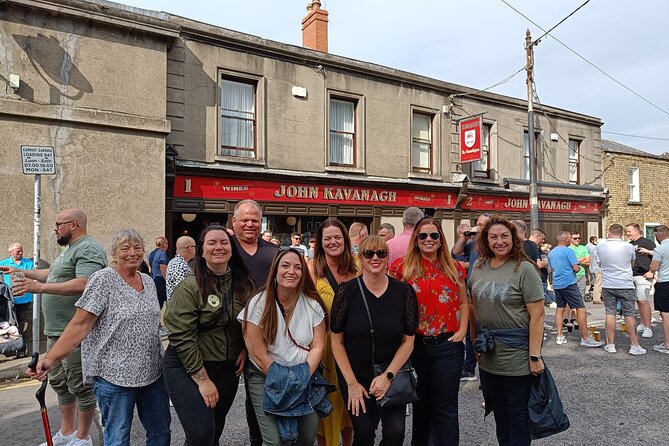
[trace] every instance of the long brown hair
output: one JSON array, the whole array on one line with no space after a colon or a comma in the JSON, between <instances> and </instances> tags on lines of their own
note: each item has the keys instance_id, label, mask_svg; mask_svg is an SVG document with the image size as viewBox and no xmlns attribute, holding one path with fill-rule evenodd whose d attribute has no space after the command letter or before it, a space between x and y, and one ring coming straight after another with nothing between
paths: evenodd
<instances>
[{"instance_id":1,"label":"long brown hair","mask_svg":"<svg viewBox=\"0 0 669 446\"><path fill-rule=\"evenodd\" d=\"M279 264L282 258L289 253L294 253L299 258L302 269L301 277L291 299L291 306L287 309L286 322L286 328L288 327L292 311L301 293L321 306L325 315L326 325L328 320L326 307L320 296L308 271L306 262L302 252L293 248L289 248L278 252L272 263L264 291L265 301L264 308L259 323L259 327L263 334L264 339L268 345L273 344L276 339L279 314L275 302L278 302L277 275ZM246 323L247 317L244 317L244 330L246 327ZM245 316L248 309L248 304L245 310Z\"/></svg>"},{"instance_id":2,"label":"long brown hair","mask_svg":"<svg viewBox=\"0 0 669 446\"><path fill-rule=\"evenodd\" d=\"M493 225L501 225L505 227L510 231L512 238L512 248L509 256L515 263L515 271L520 265L522 261L528 261L536 267L536 263L530 260L526 255L523 248L523 242L518 236L517 230L516 226L507 219L498 215L493 215L484 227L477 237L476 244L478 255L478 259L476 265L477 269L496 256L490 247L488 240L488 236L490 229Z\"/></svg>"},{"instance_id":3,"label":"long brown hair","mask_svg":"<svg viewBox=\"0 0 669 446\"><path fill-rule=\"evenodd\" d=\"M322 241L324 230L330 227L335 227L340 230L343 238L344 250L339 258L338 273L344 276L346 273L357 274L357 269L355 259L352 253L350 237L344 224L340 221L334 218L329 218L322 223L318 228L316 238L316 244L314 250L314 261L313 265L315 277L321 278L326 276L325 272L327 267L326 256Z\"/></svg>"},{"instance_id":4,"label":"long brown hair","mask_svg":"<svg viewBox=\"0 0 669 446\"><path fill-rule=\"evenodd\" d=\"M437 251L437 257L439 265L439 269L452 281L458 285L462 283L459 277L455 263L450 254L450 250L444 236L440 223L435 219L431 217L426 217L418 221L409 240L409 248L404 258L403 269L403 279L405 282L412 281L424 276L426 273L423 263L423 258L418 245L418 235L422 227L430 224L435 226L440 236L440 245Z\"/></svg>"}]
</instances>

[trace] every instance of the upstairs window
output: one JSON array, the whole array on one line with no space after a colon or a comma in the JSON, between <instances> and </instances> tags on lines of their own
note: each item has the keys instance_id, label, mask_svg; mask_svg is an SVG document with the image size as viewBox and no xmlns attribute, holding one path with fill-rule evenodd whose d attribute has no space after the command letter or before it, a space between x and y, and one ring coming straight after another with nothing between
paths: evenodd
<instances>
[{"instance_id":1,"label":"upstairs window","mask_svg":"<svg viewBox=\"0 0 669 446\"><path fill-rule=\"evenodd\" d=\"M523 140L523 179L530 180L530 164L529 143L528 130L524 131ZM538 152L540 145L540 133L535 132L535 140L534 144L535 152L535 162L536 160L536 154ZM536 161L535 164L536 167Z\"/></svg>"},{"instance_id":2,"label":"upstairs window","mask_svg":"<svg viewBox=\"0 0 669 446\"><path fill-rule=\"evenodd\" d=\"M472 176L475 178L491 179L490 169L491 159L490 144L491 124L484 124L482 128L481 154L482 156L480 161L476 161L472 163Z\"/></svg>"},{"instance_id":3,"label":"upstairs window","mask_svg":"<svg viewBox=\"0 0 669 446\"><path fill-rule=\"evenodd\" d=\"M412 117L412 126L411 131L412 135L411 158L411 171L415 173L423 173L432 174L433 147L432 140L432 124L433 116L423 113L413 112Z\"/></svg>"},{"instance_id":4,"label":"upstairs window","mask_svg":"<svg viewBox=\"0 0 669 446\"><path fill-rule=\"evenodd\" d=\"M330 98L329 123L329 164L335 166L355 166L356 129L355 116L355 112L356 102L347 100Z\"/></svg>"},{"instance_id":5,"label":"upstairs window","mask_svg":"<svg viewBox=\"0 0 669 446\"><path fill-rule=\"evenodd\" d=\"M569 140L568 166L569 184L580 184L580 145L581 141L573 139Z\"/></svg>"},{"instance_id":6,"label":"upstairs window","mask_svg":"<svg viewBox=\"0 0 669 446\"><path fill-rule=\"evenodd\" d=\"M628 190L629 194L628 201L631 202L640 202L640 188L639 167L633 167L628 169Z\"/></svg>"},{"instance_id":7,"label":"upstairs window","mask_svg":"<svg viewBox=\"0 0 669 446\"><path fill-rule=\"evenodd\" d=\"M256 108L255 103L256 85L228 79L222 79L221 88L221 122L220 126L221 136L221 155L226 156L256 158Z\"/></svg>"}]
</instances>

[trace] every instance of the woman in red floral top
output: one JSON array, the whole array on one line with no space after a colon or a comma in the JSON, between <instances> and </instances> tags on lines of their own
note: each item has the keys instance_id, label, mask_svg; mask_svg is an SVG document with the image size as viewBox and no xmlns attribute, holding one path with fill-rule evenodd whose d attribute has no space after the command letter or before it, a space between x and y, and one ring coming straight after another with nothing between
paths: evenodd
<instances>
[{"instance_id":1,"label":"woman in red floral top","mask_svg":"<svg viewBox=\"0 0 669 446\"><path fill-rule=\"evenodd\" d=\"M418 222L410 239L407 254L403 259L397 259L390 268L390 274L414 286L418 299L419 319L411 361L418 374L418 402L414 404L412 431L412 445L459 445L458 394L464 355L463 340L468 329L469 309L465 284L466 271L452 259L439 222L432 218L424 218Z\"/></svg>"}]
</instances>

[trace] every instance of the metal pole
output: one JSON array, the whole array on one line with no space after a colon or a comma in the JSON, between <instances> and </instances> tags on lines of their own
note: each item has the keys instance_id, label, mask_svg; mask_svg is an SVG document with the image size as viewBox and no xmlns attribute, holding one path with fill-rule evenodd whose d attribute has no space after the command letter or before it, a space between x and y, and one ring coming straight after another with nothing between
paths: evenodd
<instances>
[{"instance_id":1,"label":"metal pole","mask_svg":"<svg viewBox=\"0 0 669 446\"><path fill-rule=\"evenodd\" d=\"M534 117L533 102L533 45L529 28L526 32L527 81L528 103L528 140L529 164L529 190L530 212L530 223L531 229L538 228L539 224L538 212L537 181L536 150L535 143Z\"/></svg>"},{"instance_id":2,"label":"metal pole","mask_svg":"<svg viewBox=\"0 0 669 446\"><path fill-rule=\"evenodd\" d=\"M34 186L34 242L33 251L34 269L37 270L39 266L40 256L40 232L41 210L41 175L35 175ZM33 294L32 336L32 349L33 353L39 353L40 333L41 294Z\"/></svg>"}]
</instances>

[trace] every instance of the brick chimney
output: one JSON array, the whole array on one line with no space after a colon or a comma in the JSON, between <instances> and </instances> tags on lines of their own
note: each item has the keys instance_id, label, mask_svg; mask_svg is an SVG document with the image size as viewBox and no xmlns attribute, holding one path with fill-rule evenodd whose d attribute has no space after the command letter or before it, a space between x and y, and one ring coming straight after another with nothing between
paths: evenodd
<instances>
[{"instance_id":1,"label":"brick chimney","mask_svg":"<svg viewBox=\"0 0 669 446\"><path fill-rule=\"evenodd\" d=\"M321 2L318 0L312 0L307 7L307 14L302 21L303 43L304 47L323 52L328 52L328 12L321 8Z\"/></svg>"}]
</instances>

